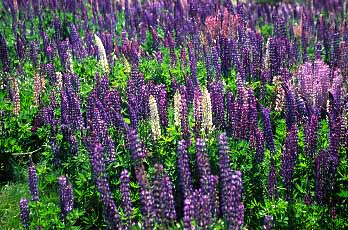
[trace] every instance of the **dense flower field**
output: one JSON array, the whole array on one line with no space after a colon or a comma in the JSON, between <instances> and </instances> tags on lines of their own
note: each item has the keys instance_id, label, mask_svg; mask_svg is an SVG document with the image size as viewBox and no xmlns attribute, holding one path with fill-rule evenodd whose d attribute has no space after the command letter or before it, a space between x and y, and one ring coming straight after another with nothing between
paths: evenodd
<instances>
[{"instance_id":1,"label":"dense flower field","mask_svg":"<svg viewBox=\"0 0 348 230\"><path fill-rule=\"evenodd\" d=\"M347 6L345 1L305 1L289 3L265 4L254 1L239 3L233 1L195 0L120 1L110 0L3 0L0 4L0 177L2 184L26 182L26 195L19 199L6 201L17 204L17 214L10 216L8 210L0 211L1 229L87 229L348 229L348 83L348 41Z\"/></svg>"}]
</instances>

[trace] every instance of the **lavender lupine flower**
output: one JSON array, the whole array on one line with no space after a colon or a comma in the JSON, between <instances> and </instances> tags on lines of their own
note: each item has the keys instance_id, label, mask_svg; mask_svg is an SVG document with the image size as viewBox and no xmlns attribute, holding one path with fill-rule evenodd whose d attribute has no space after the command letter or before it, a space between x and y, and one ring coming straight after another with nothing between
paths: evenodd
<instances>
[{"instance_id":1,"label":"lavender lupine flower","mask_svg":"<svg viewBox=\"0 0 348 230\"><path fill-rule=\"evenodd\" d=\"M73 192L72 187L68 180L65 176L60 176L58 179L59 191L60 203L61 213L61 217L62 221L64 221L68 213L72 211L74 202L73 199Z\"/></svg>"},{"instance_id":2,"label":"lavender lupine flower","mask_svg":"<svg viewBox=\"0 0 348 230\"><path fill-rule=\"evenodd\" d=\"M190 169L188 153L187 152L187 147L185 141L186 140L182 140L178 142L178 165L180 176L180 182L184 196L184 197L188 197L191 193L192 189L192 182Z\"/></svg>"},{"instance_id":3,"label":"lavender lupine flower","mask_svg":"<svg viewBox=\"0 0 348 230\"><path fill-rule=\"evenodd\" d=\"M28 169L29 188L32 198L32 201L38 201L39 199L38 179L38 178L35 165L31 158L30 157L30 161Z\"/></svg>"},{"instance_id":4,"label":"lavender lupine flower","mask_svg":"<svg viewBox=\"0 0 348 230\"><path fill-rule=\"evenodd\" d=\"M174 199L173 192L172 183L169 176L165 173L164 174L161 183L161 190L160 199L161 203L162 217L165 224L173 224L176 219L176 215Z\"/></svg>"},{"instance_id":5,"label":"lavender lupine flower","mask_svg":"<svg viewBox=\"0 0 348 230\"><path fill-rule=\"evenodd\" d=\"M325 64L323 60L319 59L316 59L313 64L309 62L305 63L301 66L297 76L298 80L298 93L305 98L308 105L316 107L320 107L325 106L328 96L328 92L330 81L330 71L329 66Z\"/></svg>"},{"instance_id":6,"label":"lavender lupine flower","mask_svg":"<svg viewBox=\"0 0 348 230\"><path fill-rule=\"evenodd\" d=\"M266 141L266 144L270 151L273 153L276 151L274 141L272 128L270 118L270 109L268 108L261 108L262 111L261 112L262 116L263 130L264 137Z\"/></svg>"},{"instance_id":7,"label":"lavender lupine flower","mask_svg":"<svg viewBox=\"0 0 348 230\"><path fill-rule=\"evenodd\" d=\"M19 203L20 209L20 218L23 225L23 227L25 230L29 230L29 224L30 219L29 218L30 212L28 203L28 199L24 198L21 198Z\"/></svg>"},{"instance_id":8,"label":"lavender lupine flower","mask_svg":"<svg viewBox=\"0 0 348 230\"><path fill-rule=\"evenodd\" d=\"M129 173L126 169L121 172L120 182L121 181L120 189L122 196L122 207L124 214L124 216L126 220L124 225L124 229L129 229L133 222L132 218L133 210L130 194L130 187L129 183L130 183Z\"/></svg>"},{"instance_id":9,"label":"lavender lupine flower","mask_svg":"<svg viewBox=\"0 0 348 230\"><path fill-rule=\"evenodd\" d=\"M269 171L268 178L268 183L267 188L269 195L270 198L273 199L277 198L278 197L277 186L277 170L275 162L273 159L271 159Z\"/></svg>"},{"instance_id":10,"label":"lavender lupine flower","mask_svg":"<svg viewBox=\"0 0 348 230\"><path fill-rule=\"evenodd\" d=\"M274 221L273 216L266 215L264 218L263 226L262 229L265 230L270 230L274 229Z\"/></svg>"},{"instance_id":11,"label":"lavender lupine flower","mask_svg":"<svg viewBox=\"0 0 348 230\"><path fill-rule=\"evenodd\" d=\"M213 121L215 127L219 128L223 128L225 127L224 110L224 103L223 90L223 86L221 81L216 81L218 82L212 83L210 85L211 101L215 103L212 103Z\"/></svg>"},{"instance_id":12,"label":"lavender lupine flower","mask_svg":"<svg viewBox=\"0 0 348 230\"><path fill-rule=\"evenodd\" d=\"M103 158L103 150L102 145L98 143L94 137L89 137L88 143L88 147L91 157L92 164L93 170L93 176L97 186L99 193L100 191L102 201L104 208L105 214L105 218L109 229L121 229L121 221L120 216L118 212L117 207L112 197L109 183L107 179L105 166Z\"/></svg>"},{"instance_id":13,"label":"lavender lupine flower","mask_svg":"<svg viewBox=\"0 0 348 230\"><path fill-rule=\"evenodd\" d=\"M282 157L281 169L281 173L286 190L286 198L287 200L291 199L291 195L293 187L293 182L292 182L294 171L295 163L297 159L298 149L298 131L296 125L294 125L289 128L287 132L287 136L285 142L285 148Z\"/></svg>"},{"instance_id":14,"label":"lavender lupine flower","mask_svg":"<svg viewBox=\"0 0 348 230\"><path fill-rule=\"evenodd\" d=\"M140 186L140 193L142 206L143 222L143 228L146 230L152 230L154 227L154 223L156 212L155 214L154 203L154 198L150 187L144 167L142 164L137 164L135 167L135 172L137 180Z\"/></svg>"}]
</instances>

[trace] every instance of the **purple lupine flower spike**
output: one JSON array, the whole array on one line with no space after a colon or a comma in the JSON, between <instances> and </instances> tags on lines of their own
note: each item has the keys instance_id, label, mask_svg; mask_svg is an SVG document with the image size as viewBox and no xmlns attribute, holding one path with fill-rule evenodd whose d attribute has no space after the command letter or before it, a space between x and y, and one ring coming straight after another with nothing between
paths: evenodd
<instances>
[{"instance_id":1,"label":"purple lupine flower spike","mask_svg":"<svg viewBox=\"0 0 348 230\"><path fill-rule=\"evenodd\" d=\"M58 179L59 191L60 203L61 213L61 217L62 221L65 221L65 219L68 213L72 211L74 202L73 193L72 187L68 180L65 176L60 176Z\"/></svg>"},{"instance_id":2,"label":"purple lupine flower spike","mask_svg":"<svg viewBox=\"0 0 348 230\"><path fill-rule=\"evenodd\" d=\"M270 167L268 177L268 183L267 188L269 195L270 198L273 199L277 198L278 197L277 184L277 170L275 162L272 158L271 160Z\"/></svg>"},{"instance_id":3,"label":"purple lupine flower spike","mask_svg":"<svg viewBox=\"0 0 348 230\"><path fill-rule=\"evenodd\" d=\"M176 215L174 199L173 192L172 183L169 176L165 173L164 174L161 183L161 193L160 195L161 199L162 218L163 216L164 223L168 225L173 224L176 219Z\"/></svg>"},{"instance_id":4,"label":"purple lupine flower spike","mask_svg":"<svg viewBox=\"0 0 348 230\"><path fill-rule=\"evenodd\" d=\"M293 125L287 132L287 136L285 142L285 148L282 157L281 172L286 190L286 198L288 201L291 197L291 195L293 187L293 182L292 182L294 171L295 163L297 159L298 139L298 133L296 125Z\"/></svg>"},{"instance_id":5,"label":"purple lupine flower spike","mask_svg":"<svg viewBox=\"0 0 348 230\"><path fill-rule=\"evenodd\" d=\"M262 114L263 131L265 140L266 140L266 144L270 151L273 153L276 151L274 141L273 134L270 117L270 109L268 108L262 108L261 114Z\"/></svg>"},{"instance_id":6,"label":"purple lupine flower spike","mask_svg":"<svg viewBox=\"0 0 348 230\"><path fill-rule=\"evenodd\" d=\"M163 165L161 164L154 164L155 172L153 184L153 189L154 207L156 215L156 221L160 224L164 223L163 222L163 218L162 213L164 211L163 208L164 208L162 205L163 200L161 200L161 183L163 175Z\"/></svg>"},{"instance_id":7,"label":"purple lupine flower spike","mask_svg":"<svg viewBox=\"0 0 348 230\"><path fill-rule=\"evenodd\" d=\"M195 229L193 225L192 224L193 219L195 211L193 200L191 195L190 195L186 197L184 201L184 218L183 216L184 228L186 230L191 230Z\"/></svg>"},{"instance_id":8,"label":"purple lupine flower spike","mask_svg":"<svg viewBox=\"0 0 348 230\"><path fill-rule=\"evenodd\" d=\"M146 230L151 230L154 228L154 224L156 213L155 214L154 203L154 199L146 173L143 165L138 163L135 167L135 172L137 180L140 186L140 193L142 206L143 222L143 228Z\"/></svg>"},{"instance_id":9,"label":"purple lupine flower spike","mask_svg":"<svg viewBox=\"0 0 348 230\"><path fill-rule=\"evenodd\" d=\"M25 230L29 230L29 224L30 219L29 218L30 212L28 203L29 203L27 199L25 198L21 198L20 201L19 206L20 204L20 218L23 225L23 227Z\"/></svg>"},{"instance_id":10,"label":"purple lupine flower spike","mask_svg":"<svg viewBox=\"0 0 348 230\"><path fill-rule=\"evenodd\" d=\"M130 194L130 184L129 186L130 181L128 169L127 171L126 169L121 172L121 176L120 178L121 182L120 189L122 196L122 206L123 210L126 220L124 225L124 229L129 229L132 224L133 207L132 206Z\"/></svg>"},{"instance_id":11,"label":"purple lupine flower spike","mask_svg":"<svg viewBox=\"0 0 348 230\"><path fill-rule=\"evenodd\" d=\"M192 190L192 182L188 156L186 142L185 144L185 140L181 140L178 144L178 165L180 176L180 182L184 195L184 197L188 197L191 194Z\"/></svg>"},{"instance_id":12,"label":"purple lupine flower spike","mask_svg":"<svg viewBox=\"0 0 348 230\"><path fill-rule=\"evenodd\" d=\"M105 165L103 157L103 149L102 145L98 143L96 137L90 136L87 141L88 145L88 151L90 152L93 171L93 177L96 183L99 192L101 196L102 201L104 208L105 216L107 224L110 229L121 229L121 219L117 209L117 207L113 199L109 183L107 179Z\"/></svg>"},{"instance_id":13,"label":"purple lupine flower spike","mask_svg":"<svg viewBox=\"0 0 348 230\"><path fill-rule=\"evenodd\" d=\"M264 220L262 229L265 230L270 230L274 229L274 220L273 216L267 215L264 218Z\"/></svg>"},{"instance_id":14,"label":"purple lupine flower spike","mask_svg":"<svg viewBox=\"0 0 348 230\"><path fill-rule=\"evenodd\" d=\"M211 101L215 103L212 103L213 121L215 127L219 128L223 128L225 127L224 110L224 103L223 90L223 86L221 81L216 81L218 82L212 83L211 82L210 87Z\"/></svg>"},{"instance_id":15,"label":"purple lupine flower spike","mask_svg":"<svg viewBox=\"0 0 348 230\"><path fill-rule=\"evenodd\" d=\"M36 170L35 165L31 158L30 157L30 161L28 169L29 186L31 197L32 195L32 201L38 201L39 199L39 198L38 179Z\"/></svg>"},{"instance_id":16,"label":"purple lupine flower spike","mask_svg":"<svg viewBox=\"0 0 348 230\"><path fill-rule=\"evenodd\" d=\"M8 73L10 70L10 64L9 60L8 49L6 43L6 41L2 34L0 34L0 57L2 64L2 68L4 72Z\"/></svg>"}]
</instances>

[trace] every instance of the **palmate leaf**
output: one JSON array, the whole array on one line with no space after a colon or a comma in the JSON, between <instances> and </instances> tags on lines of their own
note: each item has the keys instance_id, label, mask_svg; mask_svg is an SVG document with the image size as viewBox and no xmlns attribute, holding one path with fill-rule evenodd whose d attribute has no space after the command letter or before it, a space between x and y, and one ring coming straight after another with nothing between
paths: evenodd
<instances>
[{"instance_id":1,"label":"palmate leaf","mask_svg":"<svg viewBox=\"0 0 348 230\"><path fill-rule=\"evenodd\" d=\"M341 190L340 193L336 194L340 197L343 198L348 198L348 191L346 190Z\"/></svg>"}]
</instances>

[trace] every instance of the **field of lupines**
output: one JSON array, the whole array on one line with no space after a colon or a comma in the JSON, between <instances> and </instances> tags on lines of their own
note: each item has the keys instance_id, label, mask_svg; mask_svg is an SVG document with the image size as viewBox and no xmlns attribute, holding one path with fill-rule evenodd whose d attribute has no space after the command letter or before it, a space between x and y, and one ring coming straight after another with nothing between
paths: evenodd
<instances>
[{"instance_id":1,"label":"field of lupines","mask_svg":"<svg viewBox=\"0 0 348 230\"><path fill-rule=\"evenodd\" d=\"M255 1L240 3L230 1L198 0L119 1L111 0L3 0L0 4L0 181L0 229L260 229L348 229L348 31L346 2L338 0L322 0L266 4Z\"/></svg>"}]
</instances>

